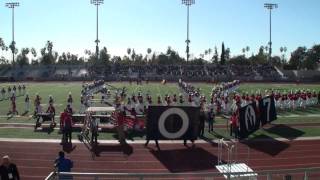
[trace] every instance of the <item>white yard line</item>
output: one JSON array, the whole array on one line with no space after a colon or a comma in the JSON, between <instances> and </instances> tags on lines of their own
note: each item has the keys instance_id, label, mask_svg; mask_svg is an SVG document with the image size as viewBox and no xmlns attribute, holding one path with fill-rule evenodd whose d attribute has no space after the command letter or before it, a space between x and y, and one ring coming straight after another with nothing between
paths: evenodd
<instances>
[{"instance_id":1,"label":"white yard line","mask_svg":"<svg viewBox=\"0 0 320 180\"><path fill-rule=\"evenodd\" d=\"M292 114L290 115L279 115L276 117L290 117L288 118L293 117L320 117L320 114L308 114L300 115L296 114Z\"/></svg>"}]
</instances>

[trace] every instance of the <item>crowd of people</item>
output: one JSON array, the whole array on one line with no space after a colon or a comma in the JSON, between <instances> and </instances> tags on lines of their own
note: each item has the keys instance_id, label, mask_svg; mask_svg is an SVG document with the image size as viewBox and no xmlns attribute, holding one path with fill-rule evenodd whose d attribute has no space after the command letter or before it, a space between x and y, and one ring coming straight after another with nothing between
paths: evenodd
<instances>
[{"instance_id":1,"label":"crowd of people","mask_svg":"<svg viewBox=\"0 0 320 180\"><path fill-rule=\"evenodd\" d=\"M125 79L133 75L140 77L145 77L151 80L155 80L159 77L164 77L164 76L168 79L175 79L185 77L189 79L195 80L216 79L231 79L237 77L238 79L249 80L249 79L254 80L254 77L259 76L265 79L269 79L270 81L272 77L273 80L278 79L281 77L277 71L273 66L269 65L222 65L209 64L205 65L147 65L141 66L137 65L117 66L113 68L109 68L109 72L106 72L106 77L113 79L121 77Z\"/></svg>"}]
</instances>

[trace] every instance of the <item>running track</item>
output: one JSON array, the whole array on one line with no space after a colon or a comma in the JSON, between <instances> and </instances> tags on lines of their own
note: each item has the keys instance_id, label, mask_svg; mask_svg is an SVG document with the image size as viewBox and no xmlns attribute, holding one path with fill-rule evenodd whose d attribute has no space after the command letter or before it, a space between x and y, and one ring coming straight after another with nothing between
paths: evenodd
<instances>
[{"instance_id":1,"label":"running track","mask_svg":"<svg viewBox=\"0 0 320 180\"><path fill-rule=\"evenodd\" d=\"M110 172L114 173L118 172L133 173L186 172L216 172L215 166L217 162L218 149L216 143L197 143L194 149L184 147L181 141L181 144L160 144L162 151L156 151L154 143L150 143L148 148L145 148L143 144L131 144L126 147L122 147L117 144L101 144L96 151L97 157L93 160L90 152L84 144L77 143L72 145L72 147L65 147L65 150L69 152L66 156L74 161L74 166L73 171L82 172ZM246 163L254 170L263 170L314 167L320 167L320 140L279 141L274 139L265 141L256 141L248 143L238 143L238 161ZM8 154L17 165L23 180L37 180L44 179L53 169L53 162L56 157L58 152L63 148L60 144L54 143L37 143L15 142L0 142L0 155ZM320 176L314 175L312 179L319 179ZM251 154L248 160L248 150Z\"/></svg>"}]
</instances>

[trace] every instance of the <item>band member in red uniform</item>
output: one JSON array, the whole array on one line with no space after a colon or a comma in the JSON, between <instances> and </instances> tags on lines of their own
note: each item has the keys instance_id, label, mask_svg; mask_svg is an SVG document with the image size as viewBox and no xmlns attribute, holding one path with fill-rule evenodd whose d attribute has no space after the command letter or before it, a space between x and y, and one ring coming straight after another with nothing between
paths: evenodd
<instances>
[{"instance_id":1,"label":"band member in red uniform","mask_svg":"<svg viewBox=\"0 0 320 180\"><path fill-rule=\"evenodd\" d=\"M233 134L233 133L235 134L235 138L238 138L238 127L239 111L239 106L238 106L235 111L230 118L230 136L234 135Z\"/></svg>"},{"instance_id":2,"label":"band member in red uniform","mask_svg":"<svg viewBox=\"0 0 320 180\"><path fill-rule=\"evenodd\" d=\"M10 96L11 106L11 110L9 110L9 114L15 115L16 114L17 116L18 112L16 109L16 97L14 91L11 97Z\"/></svg>"},{"instance_id":3,"label":"band member in red uniform","mask_svg":"<svg viewBox=\"0 0 320 180\"><path fill-rule=\"evenodd\" d=\"M71 143L72 141L72 127L73 123L71 114L65 109L63 113L62 113L60 117L60 121L62 121L62 123L60 125L62 129L63 134L62 139L62 143Z\"/></svg>"},{"instance_id":4,"label":"band member in red uniform","mask_svg":"<svg viewBox=\"0 0 320 180\"><path fill-rule=\"evenodd\" d=\"M56 123L55 122L55 112L56 112L54 107L53 104L52 102L51 105L50 103L46 112L47 113L49 113L49 117L51 118L51 123L54 127Z\"/></svg>"},{"instance_id":5,"label":"band member in red uniform","mask_svg":"<svg viewBox=\"0 0 320 180\"><path fill-rule=\"evenodd\" d=\"M37 94L36 93L36 97L34 101L35 109L35 113L34 111L35 116L39 113L41 113L41 105L39 104L41 104L40 100L41 102L41 97Z\"/></svg>"},{"instance_id":6,"label":"band member in red uniform","mask_svg":"<svg viewBox=\"0 0 320 180\"><path fill-rule=\"evenodd\" d=\"M69 95L67 100L67 104L71 106L72 107L73 100L71 92L69 92Z\"/></svg>"}]
</instances>

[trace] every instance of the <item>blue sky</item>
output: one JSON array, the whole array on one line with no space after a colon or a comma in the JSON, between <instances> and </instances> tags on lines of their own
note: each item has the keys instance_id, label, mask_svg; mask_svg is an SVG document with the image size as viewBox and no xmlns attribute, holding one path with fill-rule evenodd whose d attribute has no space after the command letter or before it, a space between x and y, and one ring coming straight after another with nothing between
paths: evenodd
<instances>
[{"instance_id":1,"label":"blue sky","mask_svg":"<svg viewBox=\"0 0 320 180\"><path fill-rule=\"evenodd\" d=\"M134 48L137 53L145 54L148 47L157 52L165 52L168 46L178 51L180 55L185 56L186 24L186 7L181 4L181 0L105 0L103 5L99 9L100 22L99 33L101 43L99 47L106 46L112 55L125 55L127 47ZM38 50L44 46L46 41L50 40L54 42L54 49L60 53L66 51L82 56L86 48L94 51L95 47L94 41L96 37L95 31L96 27L95 7L90 4L90 0L17 0L21 5L15 10L15 37L18 48L25 47L34 47ZM196 4L190 8L190 25L191 53L198 57L205 49L217 47L219 51L223 41L231 50L231 55L240 54L243 47L247 46L251 49L250 53L256 53L258 48L262 45L267 45L269 37L269 19L268 12L263 6L266 0L196 0ZM272 0L266 2L279 4L279 8L273 11L273 41L274 49L273 54L280 54L279 50L280 46L286 46L290 52L300 45L309 47L320 42L320 0L302 0ZM3 6L7 0L1 0L0 11L0 37L4 38L6 44L11 43L11 10Z\"/></svg>"}]
</instances>

